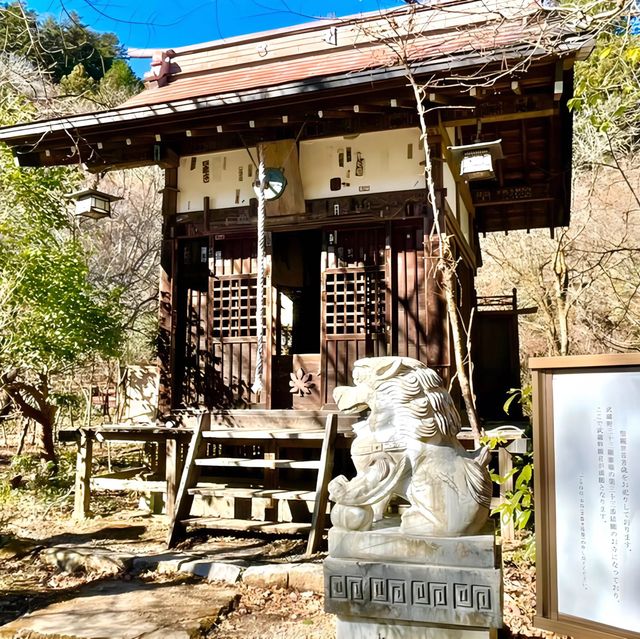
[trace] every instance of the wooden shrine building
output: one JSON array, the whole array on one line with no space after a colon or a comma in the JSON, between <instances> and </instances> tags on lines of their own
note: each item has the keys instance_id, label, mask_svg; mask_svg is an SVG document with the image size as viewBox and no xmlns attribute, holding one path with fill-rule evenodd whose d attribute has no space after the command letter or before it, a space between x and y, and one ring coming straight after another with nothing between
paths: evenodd
<instances>
[{"instance_id":1,"label":"wooden shrine building","mask_svg":"<svg viewBox=\"0 0 640 639\"><path fill-rule=\"evenodd\" d=\"M480 262L477 233L568 224L572 121L565 104L572 93L572 66L590 40L577 34L567 19L528 0L454 1L402 7L359 17L325 21L157 53L144 91L117 109L0 129L0 138L11 146L21 166L85 163L91 172L155 163L165 168L161 302L163 407L319 409L332 403L332 387L347 382L353 360L367 355L394 354L419 358L447 375L451 362L446 316L431 264L433 214L427 203L422 144L410 74L424 92L430 147L443 230L454 237L459 259L460 306L467 311L473 303L473 276ZM263 144L267 166L284 169L287 185L282 196L267 206L266 344L263 391L258 398L251 390L256 358L256 146ZM503 159L495 160L495 178L466 182L449 147L500 140Z\"/></svg>"},{"instance_id":2,"label":"wooden shrine building","mask_svg":"<svg viewBox=\"0 0 640 639\"><path fill-rule=\"evenodd\" d=\"M160 354L162 411L202 406L224 419L240 410L271 411L280 420L333 407L332 388L349 382L353 361L364 356L389 354L417 357L450 378L452 358L445 304L434 265L439 241L425 183L425 153L412 81L422 94L441 230L452 238L458 262L458 306L467 318L475 302L473 281L481 259L477 238L480 233L561 226L569 223L572 121L566 102L572 95L573 64L588 51L591 36L579 32L567 17L532 0L443 0L425 4L411 4L358 17L328 20L155 53L144 91L116 109L0 129L0 139L10 145L21 167L83 163L91 173L157 163L164 169ZM260 146L274 185L287 179L281 196L266 203L265 307L262 393L252 392L257 358L257 201L254 189ZM488 175L460 165L490 148L498 148Z\"/></svg>"}]
</instances>

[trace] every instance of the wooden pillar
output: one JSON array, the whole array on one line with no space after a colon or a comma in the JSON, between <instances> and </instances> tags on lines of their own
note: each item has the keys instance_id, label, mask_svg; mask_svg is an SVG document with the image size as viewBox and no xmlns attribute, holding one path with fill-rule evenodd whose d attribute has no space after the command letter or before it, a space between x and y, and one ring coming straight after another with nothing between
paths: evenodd
<instances>
[{"instance_id":1,"label":"wooden pillar","mask_svg":"<svg viewBox=\"0 0 640 639\"><path fill-rule=\"evenodd\" d=\"M80 437L77 443L78 447L76 465L75 488L74 513L74 518L81 520L87 518L90 513L90 487L92 460L93 439L91 434L84 429L79 429Z\"/></svg>"},{"instance_id":2,"label":"wooden pillar","mask_svg":"<svg viewBox=\"0 0 640 639\"><path fill-rule=\"evenodd\" d=\"M174 516L177 491L184 466L184 459L185 455L184 450L185 446L180 439L171 438L167 440L166 447L166 488L167 488L165 505L166 513L170 519Z\"/></svg>"},{"instance_id":3,"label":"wooden pillar","mask_svg":"<svg viewBox=\"0 0 640 639\"><path fill-rule=\"evenodd\" d=\"M163 219L160 264L159 305L159 327L158 348L159 388L158 410L160 415L169 412L175 400L173 384L175 377L174 365L175 335L174 307L175 299L175 250L173 236L173 223L177 207L177 169L166 169L165 174L165 186L163 190L163 200L162 209Z\"/></svg>"}]
</instances>

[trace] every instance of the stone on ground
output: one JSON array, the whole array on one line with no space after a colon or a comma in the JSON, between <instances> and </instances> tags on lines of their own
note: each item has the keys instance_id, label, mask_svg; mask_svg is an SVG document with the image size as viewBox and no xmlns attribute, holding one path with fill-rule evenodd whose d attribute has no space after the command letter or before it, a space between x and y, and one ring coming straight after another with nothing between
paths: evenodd
<instances>
[{"instance_id":1,"label":"stone on ground","mask_svg":"<svg viewBox=\"0 0 640 639\"><path fill-rule=\"evenodd\" d=\"M319 563L304 563L289 566L289 588L300 591L312 591L320 594L324 593L324 580L323 565Z\"/></svg>"},{"instance_id":2,"label":"stone on ground","mask_svg":"<svg viewBox=\"0 0 640 639\"><path fill-rule=\"evenodd\" d=\"M233 606L238 593L234 588L206 583L177 585L137 582L121 582L113 581L92 585L84 589L80 596L42 608L0 627L0 639L12 639L16 637L28 637L34 639L186 639L199 635L212 627L221 614Z\"/></svg>"},{"instance_id":3,"label":"stone on ground","mask_svg":"<svg viewBox=\"0 0 640 639\"><path fill-rule=\"evenodd\" d=\"M206 559L197 559L199 560L188 561L181 563L178 568L180 572L190 574L204 578L208 580L222 581L228 583L235 583L238 579L242 570L240 566L234 564L214 561Z\"/></svg>"},{"instance_id":4,"label":"stone on ground","mask_svg":"<svg viewBox=\"0 0 640 639\"><path fill-rule=\"evenodd\" d=\"M130 568L133 560L133 554L119 553L106 548L101 548L77 546L54 546L41 551L40 558L43 562L65 572L72 573L80 571L110 574L117 574Z\"/></svg>"},{"instance_id":5,"label":"stone on ground","mask_svg":"<svg viewBox=\"0 0 640 639\"><path fill-rule=\"evenodd\" d=\"M289 580L289 572L290 566L287 564L266 564L268 565L252 566L246 569L242 575L242 581L251 586L270 589L276 587L287 588Z\"/></svg>"}]
</instances>

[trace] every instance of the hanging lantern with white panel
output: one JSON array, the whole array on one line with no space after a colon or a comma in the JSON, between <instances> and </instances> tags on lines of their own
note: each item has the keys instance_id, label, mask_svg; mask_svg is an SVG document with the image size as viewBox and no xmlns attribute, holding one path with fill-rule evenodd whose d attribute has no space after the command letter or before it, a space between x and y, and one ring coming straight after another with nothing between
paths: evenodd
<instances>
[{"instance_id":1,"label":"hanging lantern with white panel","mask_svg":"<svg viewBox=\"0 0 640 639\"><path fill-rule=\"evenodd\" d=\"M452 157L459 167L459 175L466 181L495 179L494 161L503 158L500 140L488 142L479 142L472 144L457 146L449 146L448 149L451 153Z\"/></svg>"},{"instance_id":2,"label":"hanging lantern with white panel","mask_svg":"<svg viewBox=\"0 0 640 639\"><path fill-rule=\"evenodd\" d=\"M91 218L96 220L111 216L111 203L123 199L119 197L93 189L86 189L69 195L68 198L75 201L75 216Z\"/></svg>"}]
</instances>

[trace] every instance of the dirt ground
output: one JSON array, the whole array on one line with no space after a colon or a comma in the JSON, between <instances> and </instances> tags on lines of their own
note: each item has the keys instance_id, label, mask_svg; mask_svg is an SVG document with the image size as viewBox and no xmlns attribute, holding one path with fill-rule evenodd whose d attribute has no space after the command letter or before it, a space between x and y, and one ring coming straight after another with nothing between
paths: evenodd
<instances>
[{"instance_id":1,"label":"dirt ground","mask_svg":"<svg viewBox=\"0 0 640 639\"><path fill-rule=\"evenodd\" d=\"M167 520L137 509L138 496L104 495L91 502L96 516L82 524L71 520L72 493L68 490L44 497L29 489L29 478L23 478L18 487L11 488L8 482L16 475L9 466L12 450L0 450L0 625L55 601L73 597L84 585L106 579L141 580L163 583L188 581L191 577L161 574L154 571L106 573L94 572L66 573L44 563L40 557L41 551L50 546L63 543L89 543L96 547L107 547L115 551L141 553L162 552ZM262 589L238 583L239 594L235 606L212 627L207 636L212 638L281 639L332 639L335 635L335 619L323 612L323 596L310 592L300 592L280 588ZM552 638L556 636L531 627L535 604L535 571L532 563L521 558L522 550L515 546L504 548L504 616L506 626L500 635L506 638L543 637ZM305 544L303 539L245 535L241 536L199 532L182 544L185 550L238 556L250 561L252 557L270 561L282 562L299 560ZM324 555L320 554L315 559L319 562Z\"/></svg>"}]
</instances>

